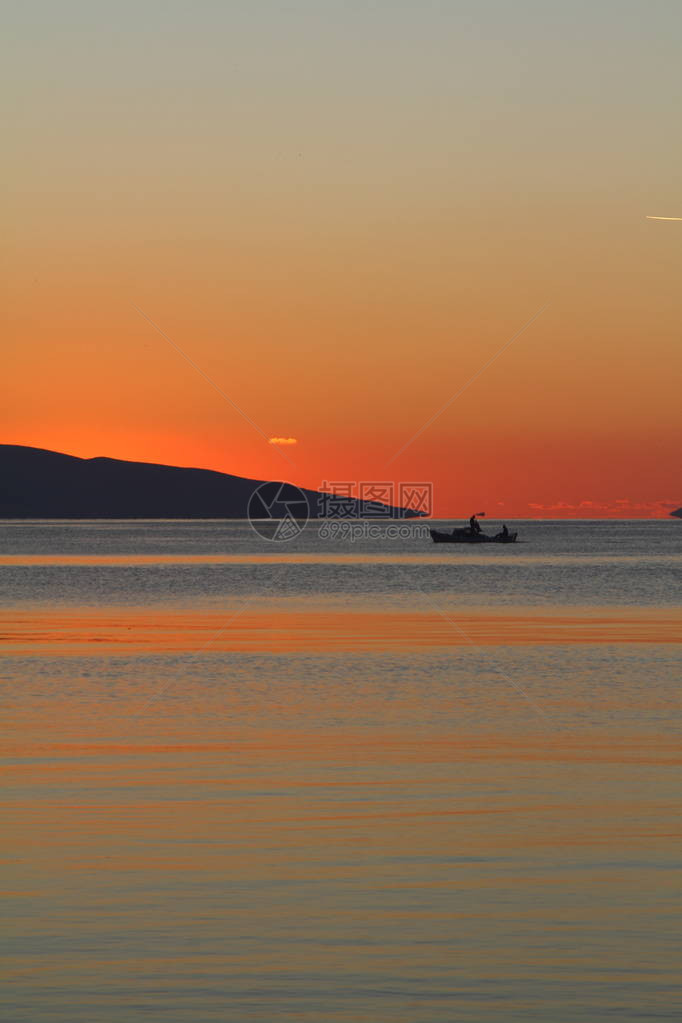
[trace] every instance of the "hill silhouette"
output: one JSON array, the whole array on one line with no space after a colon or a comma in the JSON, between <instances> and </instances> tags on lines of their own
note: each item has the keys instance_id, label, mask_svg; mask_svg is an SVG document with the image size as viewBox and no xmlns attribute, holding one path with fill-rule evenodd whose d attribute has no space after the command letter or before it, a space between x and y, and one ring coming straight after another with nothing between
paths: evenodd
<instances>
[{"instance_id":1,"label":"hill silhouette","mask_svg":"<svg viewBox=\"0 0 682 1023\"><path fill-rule=\"evenodd\" d=\"M255 480L204 469L179 467L98 457L87 459L39 448L15 445L0 445L0 518L246 518L249 501L257 488L268 481ZM348 499L346 503L348 517L358 517L367 512L408 519L419 514L405 509ZM300 500L300 493L305 494L311 518L322 517L325 506L320 492L283 484L277 501Z\"/></svg>"},{"instance_id":2,"label":"hill silhouette","mask_svg":"<svg viewBox=\"0 0 682 1023\"><path fill-rule=\"evenodd\" d=\"M682 518L682 507L671 512L670 515L674 517Z\"/></svg>"}]
</instances>

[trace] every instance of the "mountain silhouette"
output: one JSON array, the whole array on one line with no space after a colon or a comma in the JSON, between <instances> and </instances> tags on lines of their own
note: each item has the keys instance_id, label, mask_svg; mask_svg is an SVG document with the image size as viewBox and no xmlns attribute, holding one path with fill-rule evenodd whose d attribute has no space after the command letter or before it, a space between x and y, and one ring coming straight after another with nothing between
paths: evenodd
<instances>
[{"instance_id":1,"label":"mountain silhouette","mask_svg":"<svg viewBox=\"0 0 682 1023\"><path fill-rule=\"evenodd\" d=\"M323 517L328 506L322 493L275 481L254 480L205 469L180 467L99 457L86 459L38 448L15 445L0 445L0 518L247 518L250 503L258 488L268 484L264 491L267 509L269 491L276 495L277 504L270 514L279 519L279 508L286 508L283 513L305 517L306 501L310 518ZM366 513L411 519L423 513L387 505L350 498L344 500L345 517L359 517ZM257 494L252 509L259 506Z\"/></svg>"},{"instance_id":2,"label":"mountain silhouette","mask_svg":"<svg viewBox=\"0 0 682 1023\"><path fill-rule=\"evenodd\" d=\"M682 518L682 507L671 512L670 515L674 517Z\"/></svg>"}]
</instances>

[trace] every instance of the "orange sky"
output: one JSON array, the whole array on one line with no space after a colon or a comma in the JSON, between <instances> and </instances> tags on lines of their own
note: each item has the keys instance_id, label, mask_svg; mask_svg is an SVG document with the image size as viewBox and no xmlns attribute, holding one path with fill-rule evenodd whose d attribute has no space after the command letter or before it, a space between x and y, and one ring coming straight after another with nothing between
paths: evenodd
<instances>
[{"instance_id":1,"label":"orange sky","mask_svg":"<svg viewBox=\"0 0 682 1023\"><path fill-rule=\"evenodd\" d=\"M461 515L480 508L501 516L663 515L680 503L679 387L682 376L679 287L682 223L645 220L647 214L679 215L680 142L673 126L680 11L658 12L655 26L608 2L596 13L583 2L538 23L536 3L526 1L465 15L458 5L331 5L323 12L307 2L287 15L277 6L165 7L163 33L150 14L124 2L113 24L75 4L60 14L45 5L41 22L15 10L10 68L17 81L17 115L9 126L11 191L1 440L74 453L196 465L257 477L285 477L312 488L331 480L429 480L434 486L436 514ZM285 459L136 312L136 304L268 435L298 438ZM549 308L388 468L386 463L545 303Z\"/></svg>"}]
</instances>

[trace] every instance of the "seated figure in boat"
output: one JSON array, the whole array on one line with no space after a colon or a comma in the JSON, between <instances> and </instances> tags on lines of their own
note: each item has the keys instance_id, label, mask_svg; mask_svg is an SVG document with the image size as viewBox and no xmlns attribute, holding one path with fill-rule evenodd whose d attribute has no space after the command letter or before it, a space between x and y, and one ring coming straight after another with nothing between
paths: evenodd
<instances>
[{"instance_id":1,"label":"seated figure in boat","mask_svg":"<svg viewBox=\"0 0 682 1023\"><path fill-rule=\"evenodd\" d=\"M472 534L473 535L479 534L481 531L481 527L474 513L470 518L469 523L469 527Z\"/></svg>"}]
</instances>

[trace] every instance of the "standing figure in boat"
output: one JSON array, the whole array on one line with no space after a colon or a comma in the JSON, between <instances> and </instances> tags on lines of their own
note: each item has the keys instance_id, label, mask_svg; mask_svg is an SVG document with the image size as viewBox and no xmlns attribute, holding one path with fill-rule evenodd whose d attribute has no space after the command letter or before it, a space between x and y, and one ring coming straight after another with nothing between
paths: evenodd
<instances>
[{"instance_id":1,"label":"standing figure in boat","mask_svg":"<svg viewBox=\"0 0 682 1023\"><path fill-rule=\"evenodd\" d=\"M480 534L481 530L481 527L477 519L476 514L473 514L470 518L469 525L472 535Z\"/></svg>"}]
</instances>

